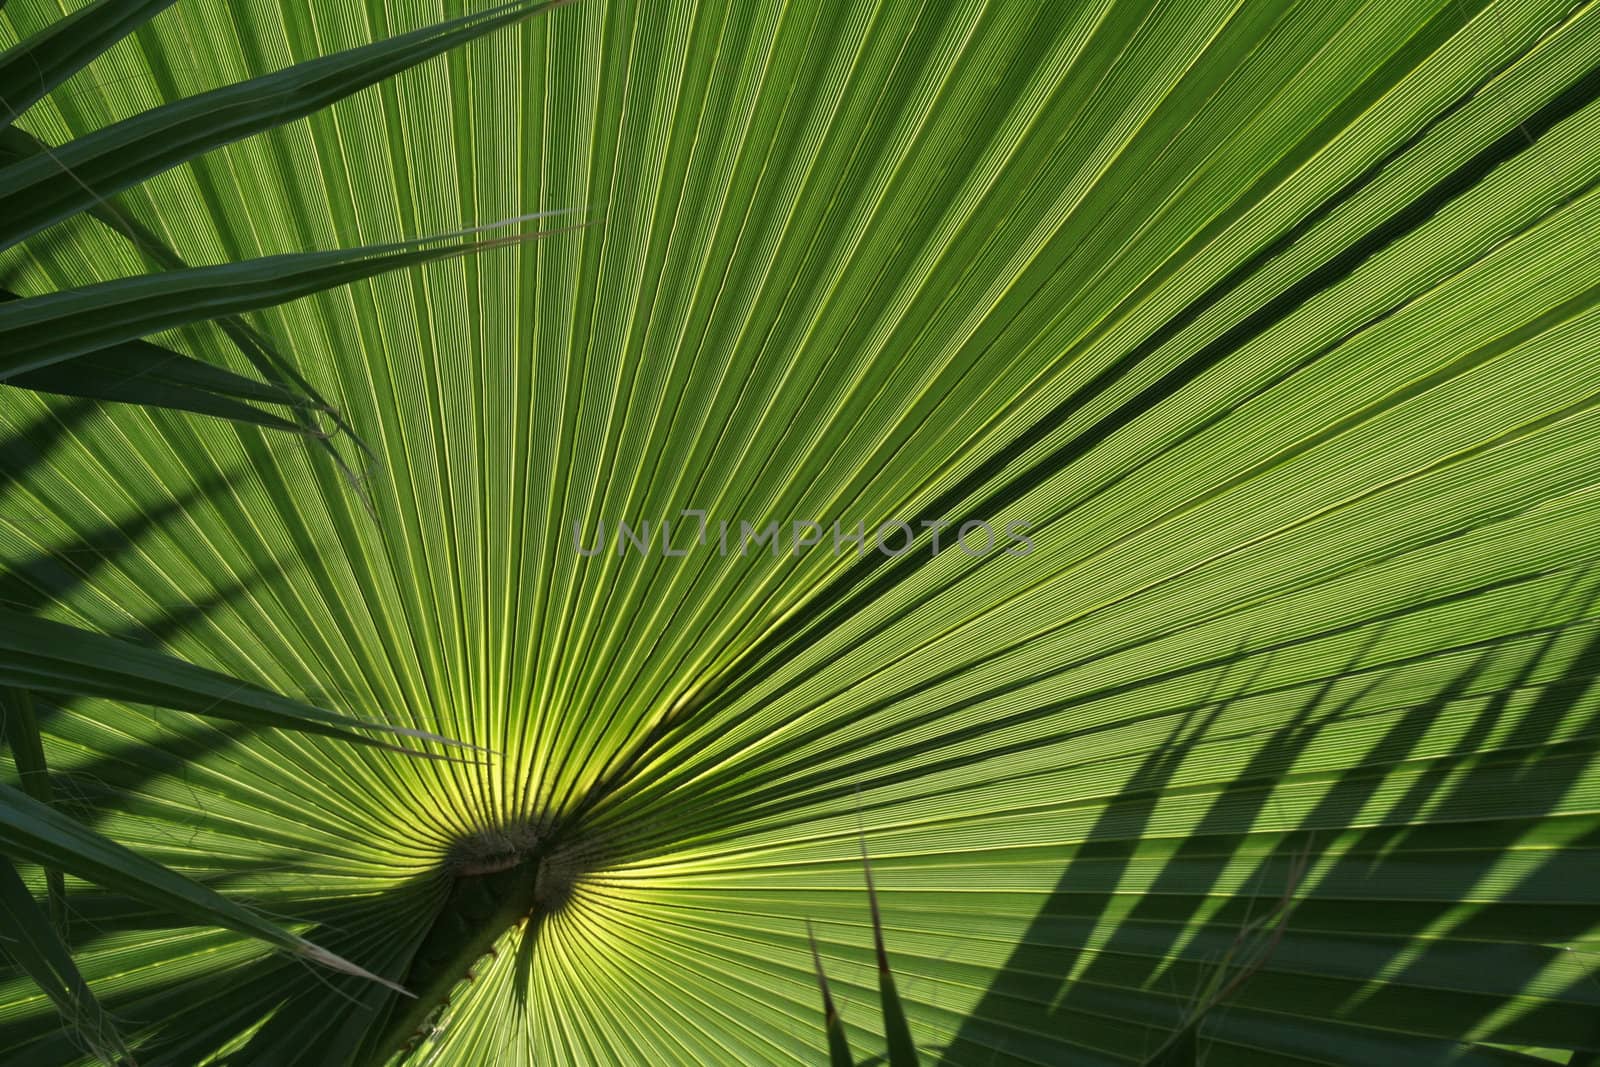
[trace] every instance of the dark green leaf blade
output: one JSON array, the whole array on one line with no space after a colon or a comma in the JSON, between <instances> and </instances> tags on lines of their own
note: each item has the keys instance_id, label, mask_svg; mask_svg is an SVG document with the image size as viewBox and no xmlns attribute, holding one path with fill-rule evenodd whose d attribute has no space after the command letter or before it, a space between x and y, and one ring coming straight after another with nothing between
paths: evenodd
<instances>
[{"instance_id":1,"label":"dark green leaf blade","mask_svg":"<svg viewBox=\"0 0 1600 1067\"><path fill-rule=\"evenodd\" d=\"M144 405L222 418L293 433L315 433L301 424L251 405L252 400L301 408L308 404L304 398L144 341L129 341L67 361L42 367L7 379L6 385L51 394Z\"/></svg>"},{"instance_id":2,"label":"dark green leaf blade","mask_svg":"<svg viewBox=\"0 0 1600 1067\"><path fill-rule=\"evenodd\" d=\"M488 241L463 241L461 233L342 250L270 256L242 262L132 277L0 304L0 381L43 367L174 327L271 306L382 273L557 232L543 231ZM508 221L507 225L543 216Z\"/></svg>"},{"instance_id":3,"label":"dark green leaf blade","mask_svg":"<svg viewBox=\"0 0 1600 1067\"><path fill-rule=\"evenodd\" d=\"M421 731L342 716L125 641L0 607L0 684L71 696L90 696L158 706L255 725L307 731L389 748L362 732L374 731L463 748L462 743Z\"/></svg>"},{"instance_id":4,"label":"dark green leaf blade","mask_svg":"<svg viewBox=\"0 0 1600 1067\"><path fill-rule=\"evenodd\" d=\"M117 1067L134 1062L120 1034L80 974L59 934L46 922L10 859L0 854L0 944L15 963L34 980L55 1005L63 1021L94 1056Z\"/></svg>"},{"instance_id":5,"label":"dark green leaf blade","mask_svg":"<svg viewBox=\"0 0 1600 1067\"><path fill-rule=\"evenodd\" d=\"M309 418L296 421L251 406L253 401L295 408L323 407L310 396L281 385L253 379L144 340L133 340L10 377L5 384L51 394L159 407L222 418L288 432L321 435ZM22 299L10 291L0 290L0 305Z\"/></svg>"},{"instance_id":6,"label":"dark green leaf blade","mask_svg":"<svg viewBox=\"0 0 1600 1067\"><path fill-rule=\"evenodd\" d=\"M1198 1030L1202 1016L1197 1016L1185 1025L1175 1034L1163 1043L1162 1047L1144 1063L1143 1067L1197 1067L1199 1060Z\"/></svg>"},{"instance_id":7,"label":"dark green leaf blade","mask_svg":"<svg viewBox=\"0 0 1600 1067\"><path fill-rule=\"evenodd\" d=\"M811 924L807 921L806 928L815 970L822 999L829 1052L830 1067L853 1067L853 1060L840 1016L834 1003Z\"/></svg>"},{"instance_id":8,"label":"dark green leaf blade","mask_svg":"<svg viewBox=\"0 0 1600 1067\"><path fill-rule=\"evenodd\" d=\"M919 1060L904 1009L897 990L887 953L880 910L864 838L861 843L861 855L869 899L887 1045L887 1060L889 1067L917 1067Z\"/></svg>"},{"instance_id":9,"label":"dark green leaf blade","mask_svg":"<svg viewBox=\"0 0 1600 1067\"><path fill-rule=\"evenodd\" d=\"M398 990L398 986L282 928L199 883L142 856L37 801L15 788L0 782L0 821L7 853L21 859L57 867L94 884L119 892L196 923L220 926L254 937L337 971L377 981Z\"/></svg>"},{"instance_id":10,"label":"dark green leaf blade","mask_svg":"<svg viewBox=\"0 0 1600 1067\"><path fill-rule=\"evenodd\" d=\"M0 127L7 126L30 107L110 47L172 5L176 0L98 0L15 45L0 57Z\"/></svg>"},{"instance_id":11,"label":"dark green leaf blade","mask_svg":"<svg viewBox=\"0 0 1600 1067\"><path fill-rule=\"evenodd\" d=\"M337 54L323 57L156 108L0 170L0 248L7 247L139 182L212 149L310 114L347 96L485 34L551 8L564 0L514 1Z\"/></svg>"},{"instance_id":12,"label":"dark green leaf blade","mask_svg":"<svg viewBox=\"0 0 1600 1067\"><path fill-rule=\"evenodd\" d=\"M313 406L332 413L332 409L270 340L236 316L224 316L217 320L218 327L259 372L273 383L271 387L280 394L305 396ZM87 213L126 240L153 270L174 271L191 269L191 264L169 247L159 235L120 208L114 197L98 201ZM0 131L0 162L11 162L46 151L47 145L24 131L14 127ZM291 389L282 382L293 383Z\"/></svg>"},{"instance_id":13,"label":"dark green leaf blade","mask_svg":"<svg viewBox=\"0 0 1600 1067\"><path fill-rule=\"evenodd\" d=\"M4 728L23 790L40 802L49 805L54 800L32 695L25 689L0 687L0 716L4 716ZM64 875L57 868L45 868L49 915L56 929L64 935L67 927Z\"/></svg>"}]
</instances>

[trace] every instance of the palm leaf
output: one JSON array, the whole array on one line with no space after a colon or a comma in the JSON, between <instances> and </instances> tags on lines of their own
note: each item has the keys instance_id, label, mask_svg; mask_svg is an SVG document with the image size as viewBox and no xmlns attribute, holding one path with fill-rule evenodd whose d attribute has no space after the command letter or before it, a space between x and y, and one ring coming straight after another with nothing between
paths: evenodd
<instances>
[{"instance_id":1,"label":"palm leaf","mask_svg":"<svg viewBox=\"0 0 1600 1067\"><path fill-rule=\"evenodd\" d=\"M4 716L4 729L21 788L34 799L46 805L52 803L54 799L32 694L25 689L0 689L0 716ZM57 932L64 934L67 929L67 918L64 875L59 869L46 868L45 875L49 917Z\"/></svg>"},{"instance_id":2,"label":"palm leaf","mask_svg":"<svg viewBox=\"0 0 1600 1067\"><path fill-rule=\"evenodd\" d=\"M876 888L873 879L864 839L861 843L862 866L867 888L882 1009L887 1045L886 1059L889 1067L917 1067L919 1059L911 1034L904 1007L900 999L886 946Z\"/></svg>"},{"instance_id":3,"label":"palm leaf","mask_svg":"<svg viewBox=\"0 0 1600 1067\"><path fill-rule=\"evenodd\" d=\"M1163 1053L1230 1065L1529 1062L1596 1051L1596 745L1600 735L1600 306L1600 8L1558 0L833 5L576 3L125 191L118 209L194 265L436 234L579 204L604 216L559 241L508 244L246 312L371 446L370 513L301 441L220 420L15 391L0 408L0 557L34 614L143 642L203 668L494 750L493 761L425 761L341 740L168 716L100 697L63 702L40 722L52 779L97 831L275 916L373 973L450 990L420 1014L381 985L309 974L239 933L184 925L143 904L74 888L73 959L144 1060L245 1065L382 1056L434 1064L822 1064L832 1054L803 923L826 932L826 982L851 1047L889 1048L857 842L867 833L896 992L919 1057L943 1065L1137 1064ZM28 113L30 134L60 146L148 109L438 21L438 5L332 0L312 6L182 4ZM68 225L26 238L0 261L8 289L100 301L145 262L120 234ZM80 1055L26 975L0 981L0 1041L23 1062L60 1065ZM527 921L454 909L463 881L539 857ZM147 339L222 368L242 365L224 333ZM1264 955L1238 940L1294 886L1295 905ZM19 347L101 327L65 314L6 334ZM39 16L14 3L0 17L9 44ZM741 521L784 537L740 551ZM820 525L818 545L795 553L795 521ZM616 551L619 521L656 547Z\"/></svg>"},{"instance_id":4,"label":"palm leaf","mask_svg":"<svg viewBox=\"0 0 1600 1067\"><path fill-rule=\"evenodd\" d=\"M91 353L99 353L147 335L195 322L268 307L381 273L482 250L486 242L462 241L460 233L337 251L302 253L143 275L0 303L0 338L8 347L0 363L0 383Z\"/></svg>"},{"instance_id":5,"label":"palm leaf","mask_svg":"<svg viewBox=\"0 0 1600 1067\"><path fill-rule=\"evenodd\" d=\"M236 903L85 828L12 787L0 783L0 825L4 825L6 849L10 855L59 869L198 923L213 923L261 940L334 970L383 983L402 993L400 988L296 935L286 931ZM43 953L48 943L42 937L30 943L35 951Z\"/></svg>"},{"instance_id":6,"label":"palm leaf","mask_svg":"<svg viewBox=\"0 0 1600 1067\"><path fill-rule=\"evenodd\" d=\"M388 40L309 61L158 107L0 169L0 249L81 212L110 196L209 150L316 112L336 101L467 42L554 5L550 2L513 1ZM141 20L132 18L116 25L125 33ZM29 60L26 51L13 62L24 69Z\"/></svg>"},{"instance_id":7,"label":"palm leaf","mask_svg":"<svg viewBox=\"0 0 1600 1067\"><path fill-rule=\"evenodd\" d=\"M813 932L808 922L807 934L824 1011L824 1027L827 1035L829 1067L854 1067L854 1062L842 1022L834 1003Z\"/></svg>"},{"instance_id":8,"label":"palm leaf","mask_svg":"<svg viewBox=\"0 0 1600 1067\"><path fill-rule=\"evenodd\" d=\"M298 410L313 406L313 400L279 385L255 380L145 341L132 341L95 351L69 362L51 364L7 378L5 385L61 395L146 405L229 419L293 433L315 434L314 429L255 405L259 402ZM9 294L0 293L0 300L10 299Z\"/></svg>"},{"instance_id":9,"label":"palm leaf","mask_svg":"<svg viewBox=\"0 0 1600 1067\"><path fill-rule=\"evenodd\" d=\"M16 44L0 56L0 129L11 124L32 106L98 56L172 5L176 0L98 0L57 21L44 30Z\"/></svg>"},{"instance_id":10,"label":"palm leaf","mask_svg":"<svg viewBox=\"0 0 1600 1067\"><path fill-rule=\"evenodd\" d=\"M40 913L16 869L9 861L0 857L0 940L8 957L46 993L87 1050L102 1061L117 1067L134 1062L124 1042L80 975L64 943Z\"/></svg>"},{"instance_id":11,"label":"palm leaf","mask_svg":"<svg viewBox=\"0 0 1600 1067\"><path fill-rule=\"evenodd\" d=\"M281 696L251 684L118 639L0 608L0 685L66 696L94 696L160 706L258 727L275 727L318 733L346 740L378 745L366 732L416 738L461 748L464 744L409 728L344 716Z\"/></svg>"}]
</instances>

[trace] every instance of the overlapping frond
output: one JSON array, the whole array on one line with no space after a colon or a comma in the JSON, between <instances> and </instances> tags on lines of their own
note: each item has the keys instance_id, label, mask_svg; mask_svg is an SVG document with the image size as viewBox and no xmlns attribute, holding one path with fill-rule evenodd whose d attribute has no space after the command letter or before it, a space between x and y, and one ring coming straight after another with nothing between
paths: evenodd
<instances>
[{"instance_id":1,"label":"overlapping frond","mask_svg":"<svg viewBox=\"0 0 1600 1067\"><path fill-rule=\"evenodd\" d=\"M318 974L258 944L69 883L74 959L143 1063L353 1063L401 1047L434 1064L823 1064L830 1054L806 922L851 1050L889 1053L860 849L866 839L896 985L923 1064L1135 1064L1178 1047L1223 1064L1519 1063L1596 1048L1597 739L1600 735L1600 8L1564 1L641 4L581 0L129 191L125 212L194 264L386 242L577 207L590 227L374 279L252 315L373 450L364 499L299 438L177 412L17 393L0 408L0 596L14 609L138 641L305 701L493 749L474 762L423 760L325 738L161 715L100 698L45 703L39 721L60 802L104 831L393 981L428 972L431 1007L412 1010L381 986ZM21 123L51 145L171 100L461 13L434 0L232 4L192 0L62 84ZM43 231L0 260L0 284L24 294L102 283L142 269L127 241L72 226ZM0 1040L30 1064L77 1055L44 996L20 976L0 986ZM538 871L525 920L458 906L472 886L522 864ZM243 374L251 368L220 331L188 329L151 340ZM0 18L14 38L39 16L15 3Z\"/></svg>"}]
</instances>

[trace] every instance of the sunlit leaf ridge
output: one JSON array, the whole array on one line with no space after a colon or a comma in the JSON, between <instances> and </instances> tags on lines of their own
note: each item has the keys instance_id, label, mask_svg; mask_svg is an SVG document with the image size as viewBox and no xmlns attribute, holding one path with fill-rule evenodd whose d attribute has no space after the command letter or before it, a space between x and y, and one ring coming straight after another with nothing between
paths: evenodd
<instances>
[{"instance_id":1,"label":"sunlit leaf ridge","mask_svg":"<svg viewBox=\"0 0 1600 1067\"><path fill-rule=\"evenodd\" d=\"M1599 1050L1597 741L1600 723L1600 5L1553 0L655 3L577 0L123 192L122 209L195 266L400 241L559 210L579 228L371 279L247 315L373 452L358 485L301 436L174 410L11 389L0 406L0 607L148 645L311 706L476 745L450 760L89 697L38 697L37 721L58 805L116 841L420 996L308 967L291 952L68 880L72 960L140 1064L734 1065L857 1062L983 1065L1580 1063ZM51 91L19 124L51 146L171 101L476 11L452 0L183 1ZM0 288L26 296L89 286L146 269L118 234L75 222L41 231L0 257ZM26 1064L70 1064L87 1054L21 967L0 982L0 1046ZM147 340L243 375L251 366L219 328L183 327ZM0 44L59 19L59 6L15 0L0 13ZM880 936L913 1047L883 1012Z\"/></svg>"}]
</instances>

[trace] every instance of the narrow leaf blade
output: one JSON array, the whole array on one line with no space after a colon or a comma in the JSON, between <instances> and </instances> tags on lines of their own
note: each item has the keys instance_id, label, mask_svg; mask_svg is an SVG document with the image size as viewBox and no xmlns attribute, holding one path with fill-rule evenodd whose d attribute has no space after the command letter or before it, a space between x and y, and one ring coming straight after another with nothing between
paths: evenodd
<instances>
[{"instance_id":1,"label":"narrow leaf blade","mask_svg":"<svg viewBox=\"0 0 1600 1067\"><path fill-rule=\"evenodd\" d=\"M830 1067L853 1067L853 1060L840 1016L834 1003L811 924L807 920L806 929L822 999L829 1052Z\"/></svg>"},{"instance_id":2,"label":"narrow leaf blade","mask_svg":"<svg viewBox=\"0 0 1600 1067\"><path fill-rule=\"evenodd\" d=\"M887 1058L889 1067L917 1067L919 1060L904 1009L897 990L887 953L880 910L864 839L861 844L863 868L868 892L874 936L874 943L879 975L880 991L887 1043Z\"/></svg>"},{"instance_id":3,"label":"narrow leaf blade","mask_svg":"<svg viewBox=\"0 0 1600 1067\"><path fill-rule=\"evenodd\" d=\"M270 256L242 262L132 277L0 304L0 381L174 327L271 306L390 271L547 235L551 230L486 241L462 241L466 232L344 250ZM507 225L545 216L536 215L508 221Z\"/></svg>"},{"instance_id":4,"label":"narrow leaf blade","mask_svg":"<svg viewBox=\"0 0 1600 1067\"><path fill-rule=\"evenodd\" d=\"M220 146L306 116L360 90L490 32L556 5L550 2L515 1L333 55L320 57L268 74L152 109L0 170L0 248L7 247L137 183Z\"/></svg>"},{"instance_id":5,"label":"narrow leaf blade","mask_svg":"<svg viewBox=\"0 0 1600 1067\"><path fill-rule=\"evenodd\" d=\"M47 805L53 803L53 793L32 695L25 689L0 687L0 713L4 718L5 730L22 788L32 797ZM65 935L67 924L64 877L59 869L46 868L45 873L50 918L56 929Z\"/></svg>"},{"instance_id":6,"label":"narrow leaf blade","mask_svg":"<svg viewBox=\"0 0 1600 1067\"><path fill-rule=\"evenodd\" d=\"M249 724L320 733L368 744L379 744L362 731L375 731L464 748L460 743L426 732L344 716L275 694L254 685L112 637L0 608L0 684L71 696L90 696L159 706Z\"/></svg>"},{"instance_id":7,"label":"narrow leaf blade","mask_svg":"<svg viewBox=\"0 0 1600 1067\"><path fill-rule=\"evenodd\" d=\"M56 1006L63 1021L95 1056L117 1067L134 1062L120 1034L87 985L58 933L46 922L12 862L0 854L0 941L6 953L40 988Z\"/></svg>"},{"instance_id":8,"label":"narrow leaf blade","mask_svg":"<svg viewBox=\"0 0 1600 1067\"><path fill-rule=\"evenodd\" d=\"M98 0L15 45L0 57L0 128L9 124L29 108L108 49L172 5L177 0Z\"/></svg>"},{"instance_id":9,"label":"narrow leaf blade","mask_svg":"<svg viewBox=\"0 0 1600 1067\"><path fill-rule=\"evenodd\" d=\"M55 866L104 888L119 892L193 922L224 927L256 938L341 972L373 980L403 992L398 986L274 924L254 912L223 897L203 885L133 851L42 804L16 788L0 783L0 822L9 854L29 861Z\"/></svg>"}]
</instances>

